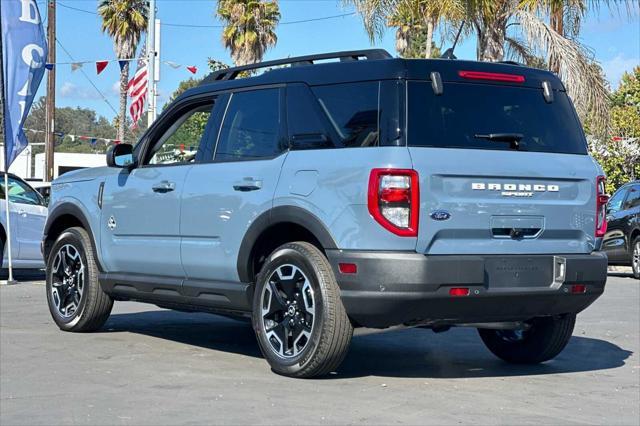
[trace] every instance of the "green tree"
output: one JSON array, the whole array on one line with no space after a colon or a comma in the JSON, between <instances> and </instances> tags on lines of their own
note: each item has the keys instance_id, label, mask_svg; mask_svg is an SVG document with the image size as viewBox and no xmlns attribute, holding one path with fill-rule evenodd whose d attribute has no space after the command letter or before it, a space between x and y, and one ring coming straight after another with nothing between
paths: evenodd
<instances>
[{"instance_id":1,"label":"green tree","mask_svg":"<svg viewBox=\"0 0 640 426\"><path fill-rule=\"evenodd\" d=\"M148 3L143 0L100 0L98 12L102 19L102 31L108 34L113 40L115 53L119 59L129 59L134 56L142 34L146 31L148 20ZM127 89L129 74L129 61L121 68L120 79L120 96L119 123L126 123ZM118 126L118 139L125 140L125 126Z\"/></svg>"},{"instance_id":2,"label":"green tree","mask_svg":"<svg viewBox=\"0 0 640 426\"><path fill-rule=\"evenodd\" d=\"M604 137L590 136L590 142L591 153L601 164L607 176L607 191L612 193L623 184L640 177L640 66L636 66L631 73L624 73L619 88L612 93L610 114L611 130L611 137Z\"/></svg>"},{"instance_id":3,"label":"green tree","mask_svg":"<svg viewBox=\"0 0 640 426\"><path fill-rule=\"evenodd\" d=\"M277 1L273 0L219 0L216 15L226 24L222 32L222 41L225 47L230 50L233 61L236 66L256 63L261 61L267 49L274 46L277 42L277 37L275 29L280 19L280 13Z\"/></svg>"},{"instance_id":4,"label":"green tree","mask_svg":"<svg viewBox=\"0 0 640 426\"><path fill-rule=\"evenodd\" d=\"M64 136L56 136L55 152L77 152L90 153L106 151L107 146L102 140L98 140L95 145L91 145L89 141L76 138L72 139L69 135L85 136L98 138L115 139L117 133L116 129L107 118L97 115L95 111L87 108L79 108L65 107L56 109L56 115L55 132ZM26 133L30 143L44 143L45 117L45 96L35 101L25 123ZM33 153L44 152L43 146L33 146Z\"/></svg>"}]
</instances>

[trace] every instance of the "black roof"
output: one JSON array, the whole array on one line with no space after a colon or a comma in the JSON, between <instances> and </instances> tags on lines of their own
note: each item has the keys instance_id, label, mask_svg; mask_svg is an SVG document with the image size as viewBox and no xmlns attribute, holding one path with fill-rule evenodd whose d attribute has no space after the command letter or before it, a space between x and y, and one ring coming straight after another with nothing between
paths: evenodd
<instances>
[{"instance_id":1,"label":"black roof","mask_svg":"<svg viewBox=\"0 0 640 426\"><path fill-rule=\"evenodd\" d=\"M562 83L553 73L512 63L497 63L444 59L412 59L394 58L383 50L364 50L304 56L227 69L213 73L204 79L202 84L183 93L180 98L206 93L258 86L298 82L303 82L309 85L316 85L391 79L405 79L430 80L432 71L439 73L443 82L479 82L541 88L544 81L548 81L555 90L564 90ZM524 82L514 83L483 80L470 80L459 75L458 71L472 71L490 73L515 74L524 77ZM236 78L242 71L286 65L290 66L271 69L259 75L245 78ZM340 62L317 62L330 58L340 59Z\"/></svg>"}]
</instances>

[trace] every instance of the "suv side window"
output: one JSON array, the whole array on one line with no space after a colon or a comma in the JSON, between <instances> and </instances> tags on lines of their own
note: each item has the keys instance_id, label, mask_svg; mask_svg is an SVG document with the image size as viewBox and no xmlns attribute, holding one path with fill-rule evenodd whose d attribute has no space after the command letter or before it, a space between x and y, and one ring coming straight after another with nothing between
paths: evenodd
<instances>
[{"instance_id":1,"label":"suv side window","mask_svg":"<svg viewBox=\"0 0 640 426\"><path fill-rule=\"evenodd\" d=\"M622 208L622 204L626 196L628 187L623 187L616 192L611 198L608 203L608 212L613 213L620 211Z\"/></svg>"},{"instance_id":2,"label":"suv side window","mask_svg":"<svg viewBox=\"0 0 640 426\"><path fill-rule=\"evenodd\" d=\"M331 126L340 139L340 144L346 147L363 147L379 145L379 82L363 82L361 83L353 83L322 86L313 86L312 90L318 101Z\"/></svg>"},{"instance_id":3,"label":"suv side window","mask_svg":"<svg viewBox=\"0 0 640 426\"><path fill-rule=\"evenodd\" d=\"M44 201L37 191L36 191L23 182L8 176L8 182L9 188L8 193L10 202L15 203L34 205L44 205ZM0 196L4 201L5 197L4 177L1 179L0 186Z\"/></svg>"},{"instance_id":4,"label":"suv side window","mask_svg":"<svg viewBox=\"0 0 640 426\"><path fill-rule=\"evenodd\" d=\"M633 185L630 189L627 197L625 201L623 206L623 210L625 210L640 206L640 185Z\"/></svg>"},{"instance_id":5,"label":"suv side window","mask_svg":"<svg viewBox=\"0 0 640 426\"><path fill-rule=\"evenodd\" d=\"M159 136L153 144L152 152L147 155L148 161L144 164L153 165L161 165L183 163L192 163L196 161L196 156L202 144L204 145L203 139L208 122L211 115L213 105L213 101L208 101L192 108L182 114L176 120L170 120L174 123Z\"/></svg>"},{"instance_id":6,"label":"suv side window","mask_svg":"<svg viewBox=\"0 0 640 426\"><path fill-rule=\"evenodd\" d=\"M286 150L287 145L280 131L283 123L280 104L281 88L270 88L232 93L218 139L214 160L222 162L231 161L241 161L272 158Z\"/></svg>"}]
</instances>

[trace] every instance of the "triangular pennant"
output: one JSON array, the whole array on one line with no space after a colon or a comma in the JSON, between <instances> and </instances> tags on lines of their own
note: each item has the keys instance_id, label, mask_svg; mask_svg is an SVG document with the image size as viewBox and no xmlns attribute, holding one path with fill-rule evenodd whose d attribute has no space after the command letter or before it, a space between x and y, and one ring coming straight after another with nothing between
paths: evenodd
<instances>
[{"instance_id":1,"label":"triangular pennant","mask_svg":"<svg viewBox=\"0 0 640 426\"><path fill-rule=\"evenodd\" d=\"M169 61L164 61L165 64L170 66L171 67L175 69L177 69L181 67L181 64L175 63L177 62Z\"/></svg>"},{"instance_id":2,"label":"triangular pennant","mask_svg":"<svg viewBox=\"0 0 640 426\"><path fill-rule=\"evenodd\" d=\"M100 74L107 66L109 61L103 60L101 61L96 61L96 68L97 74Z\"/></svg>"},{"instance_id":3,"label":"triangular pennant","mask_svg":"<svg viewBox=\"0 0 640 426\"><path fill-rule=\"evenodd\" d=\"M78 136L78 139L81 140L89 140L90 138L86 136Z\"/></svg>"},{"instance_id":4,"label":"triangular pennant","mask_svg":"<svg viewBox=\"0 0 640 426\"><path fill-rule=\"evenodd\" d=\"M71 142L73 142L75 141L75 135L66 135L70 138Z\"/></svg>"},{"instance_id":5,"label":"triangular pennant","mask_svg":"<svg viewBox=\"0 0 640 426\"><path fill-rule=\"evenodd\" d=\"M128 63L128 61L124 60L120 60L118 61L120 68L121 72Z\"/></svg>"},{"instance_id":6,"label":"triangular pennant","mask_svg":"<svg viewBox=\"0 0 640 426\"><path fill-rule=\"evenodd\" d=\"M71 63L71 70L74 71L78 70L78 69L82 68L83 64L82 62L73 62L75 63Z\"/></svg>"},{"instance_id":7,"label":"triangular pennant","mask_svg":"<svg viewBox=\"0 0 640 426\"><path fill-rule=\"evenodd\" d=\"M46 63L45 66L46 69L49 70L53 70L55 64L51 63Z\"/></svg>"},{"instance_id":8,"label":"triangular pennant","mask_svg":"<svg viewBox=\"0 0 640 426\"><path fill-rule=\"evenodd\" d=\"M54 134L59 137L63 138L64 137L64 133L62 132L55 132Z\"/></svg>"},{"instance_id":9,"label":"triangular pennant","mask_svg":"<svg viewBox=\"0 0 640 426\"><path fill-rule=\"evenodd\" d=\"M90 141L90 143L93 147L96 143L97 139L95 138L91 138Z\"/></svg>"},{"instance_id":10,"label":"triangular pennant","mask_svg":"<svg viewBox=\"0 0 640 426\"><path fill-rule=\"evenodd\" d=\"M186 66L187 70L191 72L192 74L196 74L197 72L197 67L195 66Z\"/></svg>"}]
</instances>

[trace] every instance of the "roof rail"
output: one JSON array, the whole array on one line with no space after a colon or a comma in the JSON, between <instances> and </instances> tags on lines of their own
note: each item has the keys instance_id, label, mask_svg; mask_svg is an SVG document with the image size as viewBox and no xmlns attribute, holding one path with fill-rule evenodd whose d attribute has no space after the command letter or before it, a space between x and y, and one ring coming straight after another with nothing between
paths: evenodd
<instances>
[{"instance_id":1,"label":"roof rail","mask_svg":"<svg viewBox=\"0 0 640 426\"><path fill-rule=\"evenodd\" d=\"M242 72L283 65L299 66L300 65L312 65L315 61L331 59L340 59L341 62L348 61L355 61L363 59L369 60L386 59L393 58L385 49L366 49L368 50L346 51L294 57L229 68L213 72L203 79L201 85L212 83L216 81L233 80Z\"/></svg>"}]
</instances>

